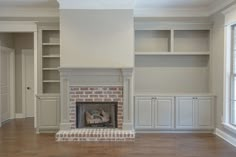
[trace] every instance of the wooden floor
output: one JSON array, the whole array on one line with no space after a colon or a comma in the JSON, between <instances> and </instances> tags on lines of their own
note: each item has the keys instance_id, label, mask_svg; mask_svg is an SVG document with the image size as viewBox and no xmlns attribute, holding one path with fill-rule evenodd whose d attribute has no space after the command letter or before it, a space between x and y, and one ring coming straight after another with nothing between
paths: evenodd
<instances>
[{"instance_id":1,"label":"wooden floor","mask_svg":"<svg viewBox=\"0 0 236 157\"><path fill-rule=\"evenodd\" d=\"M36 135L33 126L33 119L24 119L20 120L13 120L4 125L0 129L0 157L95 157L99 156L104 157L236 157L236 148L235 148L221 139L211 134L136 134L137 137L135 142L127 142L129 143L121 142L116 143L108 142L91 142L75 143L71 142L67 143L61 143L55 142L54 134L44 134Z\"/></svg>"}]
</instances>

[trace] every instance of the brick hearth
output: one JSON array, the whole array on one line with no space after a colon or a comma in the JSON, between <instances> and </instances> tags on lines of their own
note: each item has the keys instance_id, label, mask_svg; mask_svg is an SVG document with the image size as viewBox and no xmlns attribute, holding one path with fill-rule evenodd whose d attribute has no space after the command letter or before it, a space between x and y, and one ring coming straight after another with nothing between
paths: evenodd
<instances>
[{"instance_id":1,"label":"brick hearth","mask_svg":"<svg viewBox=\"0 0 236 157\"><path fill-rule=\"evenodd\" d=\"M56 141L61 141L59 142L68 141L134 141L135 137L135 133L134 131L130 131L117 129L72 129L74 130L60 131L56 134Z\"/></svg>"}]
</instances>

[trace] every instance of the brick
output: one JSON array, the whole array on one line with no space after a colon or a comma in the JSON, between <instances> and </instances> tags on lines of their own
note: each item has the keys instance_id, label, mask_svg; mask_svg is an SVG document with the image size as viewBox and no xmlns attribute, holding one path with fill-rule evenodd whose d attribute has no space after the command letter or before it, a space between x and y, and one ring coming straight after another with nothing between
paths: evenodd
<instances>
[{"instance_id":1,"label":"brick","mask_svg":"<svg viewBox=\"0 0 236 157\"><path fill-rule=\"evenodd\" d=\"M121 95L122 93L119 91L113 91L113 94Z\"/></svg>"},{"instance_id":2,"label":"brick","mask_svg":"<svg viewBox=\"0 0 236 157\"><path fill-rule=\"evenodd\" d=\"M88 98L88 95L80 95L81 98Z\"/></svg>"},{"instance_id":3,"label":"brick","mask_svg":"<svg viewBox=\"0 0 236 157\"><path fill-rule=\"evenodd\" d=\"M117 95L109 95L109 98L117 98Z\"/></svg>"},{"instance_id":4,"label":"brick","mask_svg":"<svg viewBox=\"0 0 236 157\"><path fill-rule=\"evenodd\" d=\"M104 100L102 99L94 99L95 102L102 102Z\"/></svg>"},{"instance_id":5,"label":"brick","mask_svg":"<svg viewBox=\"0 0 236 157\"><path fill-rule=\"evenodd\" d=\"M94 94L102 94L104 92L100 91L95 91Z\"/></svg>"},{"instance_id":6,"label":"brick","mask_svg":"<svg viewBox=\"0 0 236 157\"><path fill-rule=\"evenodd\" d=\"M93 94L93 92L91 91L86 91L85 94Z\"/></svg>"},{"instance_id":7,"label":"brick","mask_svg":"<svg viewBox=\"0 0 236 157\"><path fill-rule=\"evenodd\" d=\"M97 95L89 95L90 98L97 98L99 96Z\"/></svg>"},{"instance_id":8,"label":"brick","mask_svg":"<svg viewBox=\"0 0 236 157\"><path fill-rule=\"evenodd\" d=\"M79 91L88 90L88 88L83 88L85 87L79 89L81 90Z\"/></svg>"},{"instance_id":9,"label":"brick","mask_svg":"<svg viewBox=\"0 0 236 157\"><path fill-rule=\"evenodd\" d=\"M77 91L76 93L77 95L82 94L84 94L84 92L82 91Z\"/></svg>"}]
</instances>

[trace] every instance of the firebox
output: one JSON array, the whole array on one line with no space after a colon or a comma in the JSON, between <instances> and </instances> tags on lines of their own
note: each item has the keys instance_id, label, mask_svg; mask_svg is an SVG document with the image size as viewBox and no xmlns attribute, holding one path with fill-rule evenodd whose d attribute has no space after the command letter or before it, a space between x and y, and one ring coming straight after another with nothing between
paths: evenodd
<instances>
[{"instance_id":1,"label":"firebox","mask_svg":"<svg viewBox=\"0 0 236 157\"><path fill-rule=\"evenodd\" d=\"M117 110L118 102L76 102L76 128L117 128Z\"/></svg>"}]
</instances>

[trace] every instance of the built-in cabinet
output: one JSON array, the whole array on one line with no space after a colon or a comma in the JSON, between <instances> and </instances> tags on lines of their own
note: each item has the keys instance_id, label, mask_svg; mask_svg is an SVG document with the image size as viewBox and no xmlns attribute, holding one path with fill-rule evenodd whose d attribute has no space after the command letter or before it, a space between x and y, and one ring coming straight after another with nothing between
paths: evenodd
<instances>
[{"instance_id":1,"label":"built-in cabinet","mask_svg":"<svg viewBox=\"0 0 236 157\"><path fill-rule=\"evenodd\" d=\"M171 97L136 97L135 102L135 128L138 129L170 129L174 128L174 99Z\"/></svg>"},{"instance_id":2,"label":"built-in cabinet","mask_svg":"<svg viewBox=\"0 0 236 157\"><path fill-rule=\"evenodd\" d=\"M38 84L37 107L37 130L39 133L44 131L54 131L58 130L59 122L59 109L60 77L58 68L60 67L60 37L59 24L46 23L43 24L39 23L38 26L38 54L37 58L38 62Z\"/></svg>"},{"instance_id":3,"label":"built-in cabinet","mask_svg":"<svg viewBox=\"0 0 236 157\"><path fill-rule=\"evenodd\" d=\"M214 125L213 126L214 122L213 98L211 97L177 97L176 100L176 128L183 129L195 128L198 129L212 129Z\"/></svg>"},{"instance_id":4,"label":"built-in cabinet","mask_svg":"<svg viewBox=\"0 0 236 157\"><path fill-rule=\"evenodd\" d=\"M158 97L149 96L141 97L137 96L139 97L135 97L135 129L138 130L210 130L214 128L214 98L210 96L184 97L175 96L171 97Z\"/></svg>"},{"instance_id":5,"label":"built-in cabinet","mask_svg":"<svg viewBox=\"0 0 236 157\"><path fill-rule=\"evenodd\" d=\"M37 98L37 131L38 133L43 132L54 132L58 130L59 128L59 123L60 115L59 110L60 112L59 105L60 107L59 102L60 98L59 94L45 94L41 95L38 95Z\"/></svg>"}]
</instances>

